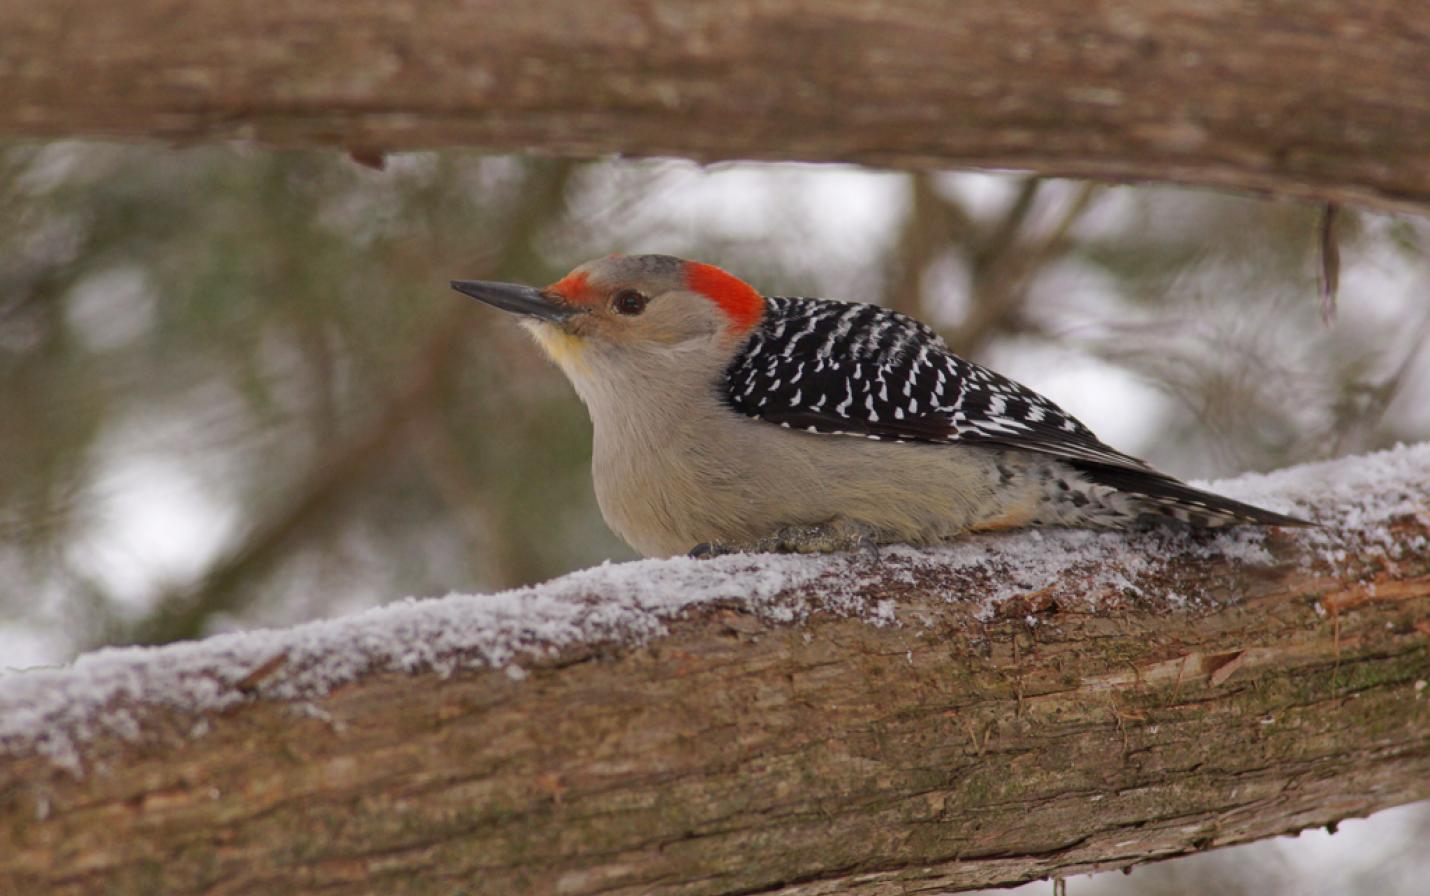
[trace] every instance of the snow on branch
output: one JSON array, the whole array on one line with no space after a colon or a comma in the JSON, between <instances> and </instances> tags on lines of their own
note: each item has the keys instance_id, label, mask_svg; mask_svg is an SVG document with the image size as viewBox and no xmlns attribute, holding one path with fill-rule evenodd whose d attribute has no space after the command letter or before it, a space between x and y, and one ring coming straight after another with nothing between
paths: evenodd
<instances>
[{"instance_id":1,"label":"snow on branch","mask_svg":"<svg viewBox=\"0 0 1430 896\"><path fill-rule=\"evenodd\" d=\"M878 892L896 878L957 890L1149 860L1260 837L1430 796L1430 653L1430 444L1217 483L1214 491L1321 522L1320 529L1124 534L1052 530L970 538L937 550L887 549L880 558L736 556L609 564L515 591L402 602L345 618L167 646L97 651L64 668L8 673L0 686L0 892L153 892L211 886L364 890L390 881L481 879L483 892Z\"/></svg>"}]
</instances>

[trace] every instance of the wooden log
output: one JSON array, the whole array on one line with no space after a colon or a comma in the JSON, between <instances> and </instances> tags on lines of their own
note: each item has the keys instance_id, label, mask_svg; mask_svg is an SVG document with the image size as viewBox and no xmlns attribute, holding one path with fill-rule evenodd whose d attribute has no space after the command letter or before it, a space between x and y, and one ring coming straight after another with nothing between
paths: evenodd
<instances>
[{"instance_id":1,"label":"wooden log","mask_svg":"<svg viewBox=\"0 0 1430 896\"><path fill-rule=\"evenodd\" d=\"M319 2L191 0L178 7L167 0L3 0L0 40L0 136L44 138L87 136L195 141L246 139L277 146L341 146L370 163L391 150L448 146L589 156L613 153L694 158L841 161L909 168L986 167L1109 179L1154 179L1415 210L1430 202L1430 30L1420 7L1358 0L1146 0L1134 4L1047 0L1014 4L773 0L619 0L429 3L412 0L323 0Z\"/></svg>"},{"instance_id":2,"label":"wooden log","mask_svg":"<svg viewBox=\"0 0 1430 896\"><path fill-rule=\"evenodd\" d=\"M887 549L880 559L747 556L618 564L509 594L413 602L279 632L231 634L185 645L104 652L67 667L0 678L0 891L20 893L416 893L891 894L916 886L960 890L1119 867L1304 829L1430 796L1430 444L1221 485L1234 496L1317 517L1324 528L1223 534L1034 532L968 539L934 553Z\"/></svg>"}]
</instances>

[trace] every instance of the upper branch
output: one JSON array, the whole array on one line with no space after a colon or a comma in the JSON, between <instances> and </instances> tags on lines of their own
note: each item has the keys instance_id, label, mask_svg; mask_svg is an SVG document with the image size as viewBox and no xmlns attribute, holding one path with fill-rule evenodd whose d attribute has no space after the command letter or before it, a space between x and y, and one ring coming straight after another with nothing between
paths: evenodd
<instances>
[{"instance_id":1,"label":"upper branch","mask_svg":"<svg viewBox=\"0 0 1430 896\"><path fill-rule=\"evenodd\" d=\"M937 552L886 550L883 557L682 559L607 566L508 594L403 604L284 631L240 633L160 649L103 651L68 667L0 678L0 891L60 893L255 892L455 892L876 894L998 885L1142 862L1303 828L1430 796L1430 444L1217 486L1236 497L1319 519L1324 529L1200 535L1047 531L965 539Z\"/></svg>"},{"instance_id":2,"label":"upper branch","mask_svg":"<svg viewBox=\"0 0 1430 896\"><path fill-rule=\"evenodd\" d=\"M619 153L722 159L838 160L904 167L995 167L1111 179L1148 178L1421 210L1430 202L1430 30L1418 6L1370 1L1152 0L1134 3L1039 0L1019 4L768 0L620 0L430 3L414 0L350 0L314 3L141 0L7 0L0 66L0 135L153 137L181 141L245 138L283 146L336 145L363 152L452 145L584 155Z\"/></svg>"}]
</instances>

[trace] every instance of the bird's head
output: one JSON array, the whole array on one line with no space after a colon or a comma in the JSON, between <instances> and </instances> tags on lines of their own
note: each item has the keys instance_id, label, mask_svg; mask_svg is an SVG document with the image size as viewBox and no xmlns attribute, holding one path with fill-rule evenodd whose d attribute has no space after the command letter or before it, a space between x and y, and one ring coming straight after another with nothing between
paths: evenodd
<instances>
[{"instance_id":1,"label":"bird's head","mask_svg":"<svg viewBox=\"0 0 1430 896\"><path fill-rule=\"evenodd\" d=\"M550 356L579 387L583 379L618 368L641 370L656 374L664 364L695 366L729 356L763 317L766 302L754 288L717 267L664 255L614 255L585 263L545 289L521 285L483 281L452 281L452 286L460 292L505 311L523 316L523 323Z\"/></svg>"}]
</instances>

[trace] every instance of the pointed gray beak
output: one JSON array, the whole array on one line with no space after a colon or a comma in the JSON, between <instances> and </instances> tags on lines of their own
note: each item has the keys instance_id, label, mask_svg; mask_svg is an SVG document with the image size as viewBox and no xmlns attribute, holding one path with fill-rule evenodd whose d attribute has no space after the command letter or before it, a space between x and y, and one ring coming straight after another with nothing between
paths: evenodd
<instances>
[{"instance_id":1,"label":"pointed gray beak","mask_svg":"<svg viewBox=\"0 0 1430 896\"><path fill-rule=\"evenodd\" d=\"M523 285L498 282L453 280L449 284L457 291L504 311L556 322L563 321L579 313L579 309L558 303L536 288Z\"/></svg>"}]
</instances>

